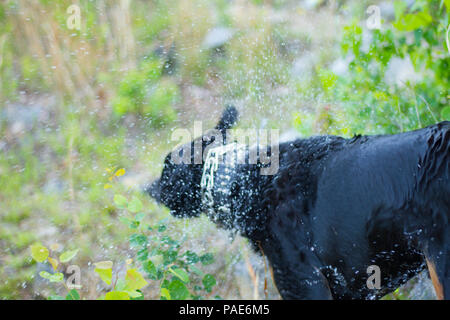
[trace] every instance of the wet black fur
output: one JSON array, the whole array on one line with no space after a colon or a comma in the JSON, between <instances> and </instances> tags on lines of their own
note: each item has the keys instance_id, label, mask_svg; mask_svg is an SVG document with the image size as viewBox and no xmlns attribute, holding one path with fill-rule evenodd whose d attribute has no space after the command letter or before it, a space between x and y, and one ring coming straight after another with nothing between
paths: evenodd
<instances>
[{"instance_id":1,"label":"wet black fur","mask_svg":"<svg viewBox=\"0 0 450 320\"><path fill-rule=\"evenodd\" d=\"M437 274L444 290L444 297L450 300L450 234L449 229L450 201L450 122L442 122L423 129L394 135L359 136L349 139L333 136L319 136L280 144L279 172L272 176L260 176L260 165L239 165L230 184L234 194L228 200L232 208L230 216L217 218L219 225L236 229L253 243L255 248L261 248L273 267L275 281L282 298L289 299L367 299L379 298L397 288L425 268L425 256L436 265ZM194 217L203 212L200 193L202 165L172 164L170 153L166 158L161 178L149 188L150 194L170 209L172 214L179 217ZM378 265L381 270L381 290L367 288L367 268L371 265ZM231 127L237 119L236 109L228 107L216 128L223 131ZM202 141L204 149L211 141Z\"/></svg>"}]
</instances>

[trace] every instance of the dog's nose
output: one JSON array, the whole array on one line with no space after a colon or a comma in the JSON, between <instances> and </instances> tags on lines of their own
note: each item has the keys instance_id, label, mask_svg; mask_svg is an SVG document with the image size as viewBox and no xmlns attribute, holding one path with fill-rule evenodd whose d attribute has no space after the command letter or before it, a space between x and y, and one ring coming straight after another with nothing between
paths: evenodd
<instances>
[{"instance_id":1,"label":"dog's nose","mask_svg":"<svg viewBox=\"0 0 450 320\"><path fill-rule=\"evenodd\" d=\"M157 179L157 180L151 183L145 188L145 192L147 193L153 198L157 201L160 202L160 179Z\"/></svg>"}]
</instances>

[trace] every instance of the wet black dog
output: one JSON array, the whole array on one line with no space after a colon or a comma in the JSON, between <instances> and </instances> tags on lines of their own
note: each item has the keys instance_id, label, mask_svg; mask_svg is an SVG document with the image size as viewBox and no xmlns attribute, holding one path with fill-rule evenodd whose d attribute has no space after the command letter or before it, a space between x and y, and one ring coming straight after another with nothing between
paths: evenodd
<instances>
[{"instance_id":1,"label":"wet black dog","mask_svg":"<svg viewBox=\"0 0 450 320\"><path fill-rule=\"evenodd\" d=\"M203 164L177 164L172 158L190 149L180 148L166 157L161 178L149 187L148 192L171 210L176 217L192 217L204 212L223 227L236 229L253 243L255 248L267 256L271 264L276 285L284 299L370 299L379 298L392 291L427 267L439 298L450 299L450 231L449 226L450 204L450 122L443 122L419 130L393 135L359 136L349 139L333 136L320 136L279 144L279 171L273 175L260 174L261 164L238 164L224 179L216 178L215 184L221 184L228 192L221 192L221 197L214 195L209 203L204 201L205 191L202 184ZM216 128L222 134L236 122L237 111L229 106ZM205 149L214 140L201 137L191 143ZM379 266L380 286L368 278L376 273ZM194 160L195 151L189 155Z\"/></svg>"}]
</instances>

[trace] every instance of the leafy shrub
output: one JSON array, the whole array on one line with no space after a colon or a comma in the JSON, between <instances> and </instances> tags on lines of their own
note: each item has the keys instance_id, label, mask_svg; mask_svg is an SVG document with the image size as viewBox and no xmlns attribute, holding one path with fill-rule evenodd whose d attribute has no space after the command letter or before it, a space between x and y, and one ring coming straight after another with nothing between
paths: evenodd
<instances>
[{"instance_id":1,"label":"leafy shrub","mask_svg":"<svg viewBox=\"0 0 450 320\"><path fill-rule=\"evenodd\" d=\"M173 105L177 100L179 96L179 90L177 85L170 79L163 79L162 74L162 63L156 59L148 59L143 62L138 70L129 71L120 82L117 95L113 102L113 108L115 113L120 116L128 113L132 113L148 117L153 127L159 127L168 122L175 120L176 116Z\"/></svg>"},{"instance_id":2,"label":"leafy shrub","mask_svg":"<svg viewBox=\"0 0 450 320\"><path fill-rule=\"evenodd\" d=\"M216 283L214 276L206 274L199 269L197 265L207 265L213 263L213 258L212 254L208 253L201 255L191 251L182 252L182 248L183 240L174 240L167 232L167 226L164 219L155 225L150 225L143 222L145 215L142 211L142 204L138 197L134 197L130 200L121 195L116 195L114 198L115 205L126 212L128 216L122 216L121 220L129 226L129 228L136 231L129 237L129 242L132 248L136 251L137 261L141 263L144 271L149 279L159 282L160 293L161 299L185 299L189 298L200 299L209 294Z\"/></svg>"},{"instance_id":3,"label":"leafy shrub","mask_svg":"<svg viewBox=\"0 0 450 320\"><path fill-rule=\"evenodd\" d=\"M198 266L212 264L214 260L212 253L205 253L201 255L189 250L183 252L183 239L179 240L174 239L168 234L167 221L163 220L154 225L145 222L146 215L141 201L136 195L130 199L117 193L114 197L114 204L122 213L120 220L127 225L132 232L129 238L129 244L136 254L136 262L132 259L126 259L126 272L113 271L114 261L101 261L94 264L96 273L110 290L104 294L99 293L99 299L112 300L137 300L144 299L143 288L149 285L154 285L159 291L159 295L161 300L202 299L211 295L216 282L215 277L202 271ZM52 283L61 283L68 291L65 297L58 295L51 295L47 299L56 300L76 300L81 299L80 292L70 284L66 284L62 270L66 269L64 265L73 259L77 254L79 250L71 250L63 252L58 258L56 248L48 248L39 243L35 243L30 247L31 255L36 262L49 264L53 269L53 273L42 271L38 275ZM119 177L125 174L124 168L111 173L109 181L113 181L115 177ZM112 188L111 183L105 184L105 189Z\"/></svg>"},{"instance_id":4,"label":"leafy shrub","mask_svg":"<svg viewBox=\"0 0 450 320\"><path fill-rule=\"evenodd\" d=\"M395 1L394 5L396 17L391 26L385 23L386 29L369 31L371 39L367 47L364 43L364 29L356 23L346 27L340 45L343 59L350 59L348 74L336 75L328 70L319 70L318 74L325 100L339 105L325 113L332 125L327 132L340 134L363 133L392 133L415 129L442 120L449 120L450 108L448 104L450 83L450 57L446 42L446 29L449 23L449 1L428 1L417 1L409 9L404 1ZM406 79L404 83L391 83L388 71L390 65L396 61L411 61L418 79ZM298 121L294 124L303 132L311 121L305 120L303 124ZM323 112L318 112L312 121L318 121L324 116ZM344 119L332 113L342 109L345 115ZM299 114L296 119L303 119L305 115Z\"/></svg>"}]
</instances>

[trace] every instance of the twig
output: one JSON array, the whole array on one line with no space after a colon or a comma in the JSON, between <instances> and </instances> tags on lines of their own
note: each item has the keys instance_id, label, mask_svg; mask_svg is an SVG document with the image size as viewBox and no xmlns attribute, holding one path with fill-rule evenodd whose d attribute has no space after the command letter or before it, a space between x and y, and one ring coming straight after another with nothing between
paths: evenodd
<instances>
[{"instance_id":1,"label":"twig","mask_svg":"<svg viewBox=\"0 0 450 320\"><path fill-rule=\"evenodd\" d=\"M403 119L402 117L403 115L400 108L399 102L397 102L397 106L400 117L399 125L400 127L401 132L403 132L403 123L402 125Z\"/></svg>"},{"instance_id":2,"label":"twig","mask_svg":"<svg viewBox=\"0 0 450 320\"><path fill-rule=\"evenodd\" d=\"M254 297L252 297L256 300L258 300L258 278L255 271L250 262L250 260L248 256L248 252L246 251L245 250L244 257L245 261L248 271L253 283L254 287Z\"/></svg>"},{"instance_id":3,"label":"twig","mask_svg":"<svg viewBox=\"0 0 450 320\"><path fill-rule=\"evenodd\" d=\"M446 40L447 48L449 52L450 55L450 42L449 38L450 24L449 25L446 32Z\"/></svg>"},{"instance_id":4,"label":"twig","mask_svg":"<svg viewBox=\"0 0 450 320\"><path fill-rule=\"evenodd\" d=\"M267 274L267 263L265 255L261 245L260 241L257 242L259 248L261 251L263 257L264 265L264 271L265 275L264 282L264 292L266 300L268 299L268 291Z\"/></svg>"},{"instance_id":5,"label":"twig","mask_svg":"<svg viewBox=\"0 0 450 320\"><path fill-rule=\"evenodd\" d=\"M415 91L411 88L410 84L406 84L406 83L402 81L402 82L406 87L408 89L412 92L414 96L415 108L416 113L419 124L419 127L422 127L422 125L418 108L417 101L417 97Z\"/></svg>"},{"instance_id":6,"label":"twig","mask_svg":"<svg viewBox=\"0 0 450 320\"><path fill-rule=\"evenodd\" d=\"M420 99L421 98L423 100L431 114L435 122L438 122L438 120L432 111L429 105L425 99L426 98L424 98L420 95L418 95Z\"/></svg>"}]
</instances>

